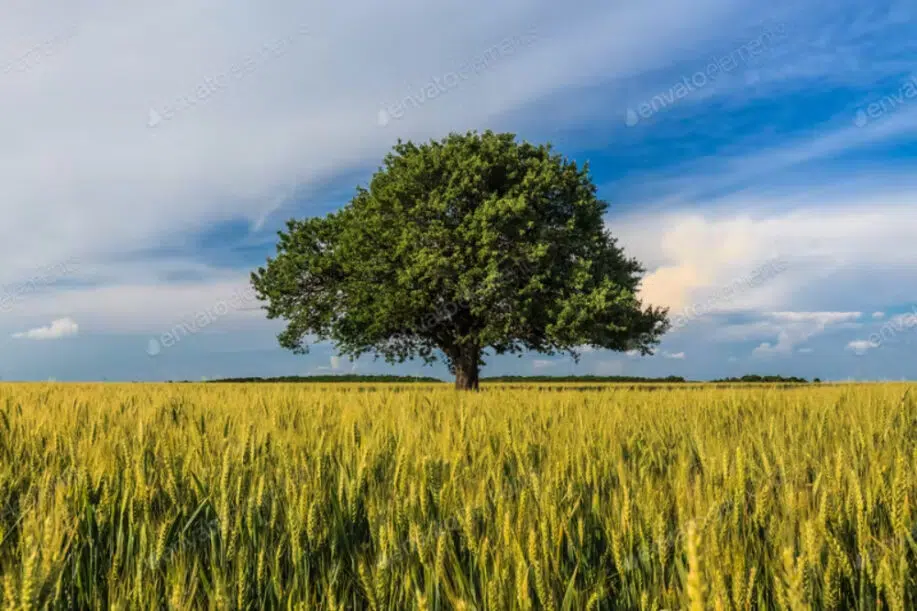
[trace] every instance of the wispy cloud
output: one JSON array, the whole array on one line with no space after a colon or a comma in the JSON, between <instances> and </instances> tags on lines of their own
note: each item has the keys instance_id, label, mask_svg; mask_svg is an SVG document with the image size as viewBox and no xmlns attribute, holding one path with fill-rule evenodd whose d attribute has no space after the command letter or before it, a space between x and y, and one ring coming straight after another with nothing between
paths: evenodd
<instances>
[{"instance_id":1,"label":"wispy cloud","mask_svg":"<svg viewBox=\"0 0 917 611\"><path fill-rule=\"evenodd\" d=\"M192 93L182 95L170 102L148 110L147 127L154 128L202 105L229 88L234 83L240 82L265 63L288 52L297 39L310 34L307 25L302 25L292 32L278 39L269 41L263 44L258 52L250 54L243 59L220 72L206 77L199 82Z\"/></svg>"},{"instance_id":2,"label":"wispy cloud","mask_svg":"<svg viewBox=\"0 0 917 611\"><path fill-rule=\"evenodd\" d=\"M771 182L810 164L823 163L834 158L880 145L917 137L917 104L897 106L898 111L886 116L884 120L871 122L864 128L852 124L847 110L838 118L819 119L812 128L803 132L790 131L777 138L739 135L732 139L728 148L713 155L700 155L652 172L635 172L628 181L633 183L634 197L644 201L644 208L651 206L670 209L705 202L709 205L719 205L731 195L765 180ZM837 183L826 182L817 175L809 175L809 186L814 185L819 190L828 190ZM850 199L849 188L837 194L839 199ZM847 175L841 175L843 182L849 182ZM646 188L651 186L652 192L647 195ZM797 205L802 196L796 195Z\"/></svg>"},{"instance_id":3,"label":"wispy cloud","mask_svg":"<svg viewBox=\"0 0 917 611\"><path fill-rule=\"evenodd\" d=\"M899 109L917 99L917 75L912 75L902 82L895 92L887 94L863 107L858 110L854 119L854 124L858 127L864 127Z\"/></svg>"},{"instance_id":4,"label":"wispy cloud","mask_svg":"<svg viewBox=\"0 0 917 611\"><path fill-rule=\"evenodd\" d=\"M748 64L786 38L786 24L780 23L771 27L767 27L759 35L724 55L712 58L704 67L689 75L684 76L666 90L654 95L648 100L626 110L624 123L629 127L635 127L641 122L691 96L697 91L705 88L719 79ZM757 78L752 71L747 77L753 82Z\"/></svg>"},{"instance_id":5,"label":"wispy cloud","mask_svg":"<svg viewBox=\"0 0 917 611\"><path fill-rule=\"evenodd\" d=\"M393 120L401 120L409 107L415 109L455 89L473 77L494 66L501 61L532 45L537 39L537 33L534 29L524 34L507 37L487 49L456 69L435 77L396 103L383 104L377 115L377 121L380 127L385 127Z\"/></svg>"},{"instance_id":6,"label":"wispy cloud","mask_svg":"<svg viewBox=\"0 0 917 611\"><path fill-rule=\"evenodd\" d=\"M767 315L766 320L759 330L768 330L772 333L776 332L776 341L761 342L753 351L753 356L761 356L790 355L796 346L824 332L830 327L836 327L855 322L862 317L862 312L775 312Z\"/></svg>"}]
</instances>

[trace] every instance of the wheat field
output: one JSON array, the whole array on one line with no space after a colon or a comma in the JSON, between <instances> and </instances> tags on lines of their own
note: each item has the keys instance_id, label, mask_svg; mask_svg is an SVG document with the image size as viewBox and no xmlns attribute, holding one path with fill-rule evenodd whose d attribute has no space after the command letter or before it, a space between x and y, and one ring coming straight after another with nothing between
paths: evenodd
<instances>
[{"instance_id":1,"label":"wheat field","mask_svg":"<svg viewBox=\"0 0 917 611\"><path fill-rule=\"evenodd\" d=\"M689 386L665 389L626 387L544 389L490 385L481 393L458 393L444 386L161 384L5 384L0 399L0 603L3 609L804 609L909 609L917 607L917 554L914 502L917 485L917 405L907 385L828 385L797 388Z\"/></svg>"}]
</instances>

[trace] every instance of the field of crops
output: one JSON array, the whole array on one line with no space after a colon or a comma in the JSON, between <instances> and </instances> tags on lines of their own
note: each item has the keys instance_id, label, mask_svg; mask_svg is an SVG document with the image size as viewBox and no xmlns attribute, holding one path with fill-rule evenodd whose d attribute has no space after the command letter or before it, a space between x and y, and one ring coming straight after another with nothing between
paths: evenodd
<instances>
[{"instance_id":1,"label":"field of crops","mask_svg":"<svg viewBox=\"0 0 917 611\"><path fill-rule=\"evenodd\" d=\"M108 385L23 384L0 385L0 608L7 609L606 609L917 609L917 552L914 501L917 497L917 403L906 385L715 388L700 386L663 389L617 388L546 390L492 386L479 393L457 393L444 385L358 388L349 386L192 384Z\"/></svg>"}]
</instances>

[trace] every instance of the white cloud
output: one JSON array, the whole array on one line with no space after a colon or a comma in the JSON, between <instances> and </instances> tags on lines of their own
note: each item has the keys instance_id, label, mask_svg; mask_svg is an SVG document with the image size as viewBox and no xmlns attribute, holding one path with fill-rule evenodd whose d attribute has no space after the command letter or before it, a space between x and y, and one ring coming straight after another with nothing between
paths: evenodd
<instances>
[{"instance_id":1,"label":"white cloud","mask_svg":"<svg viewBox=\"0 0 917 611\"><path fill-rule=\"evenodd\" d=\"M808 354L813 352L813 349L811 348L799 348L797 352L804 354Z\"/></svg>"},{"instance_id":2,"label":"white cloud","mask_svg":"<svg viewBox=\"0 0 917 611\"><path fill-rule=\"evenodd\" d=\"M754 330L776 336L776 341L763 342L753 350L753 356L790 355L796 346L826 331L829 327L842 328L848 327L863 316L861 312L785 312L772 312L766 315L766 320L759 321Z\"/></svg>"},{"instance_id":3,"label":"white cloud","mask_svg":"<svg viewBox=\"0 0 917 611\"><path fill-rule=\"evenodd\" d=\"M0 26L4 142L0 149L10 161L0 166L0 180L5 186L0 251L9 273L24 276L34 265L102 253L110 260L158 247L164 240L244 217L257 225L293 183L307 188L353 168L374 167L398 137L421 140L467 129L499 128L503 117L567 88L605 83L666 65L671 54L688 45L702 46L738 16L753 22L755 17L726 0L699 0L688 11L672 0L651 0L642 4L613 4L584 0L577 11L512 0L497 10L480 0L460 7L400 0L382 6L361 0L348 13L326 0L307 5L281 0L270 13L250 20L241 6L226 12L208 0L164 0L136 12L107 0L59 9L9 10ZM410 84L427 83L491 52L495 44L535 30L535 42L501 57L459 85L429 99L383 129L376 120L380 106L420 95ZM26 66L17 61L41 43L54 40L53 51ZM150 109L162 120L153 128L148 127ZM487 24L470 17L488 12ZM31 237L40 231L47 238L39 243ZM129 197L131 215L121 214Z\"/></svg>"},{"instance_id":4,"label":"white cloud","mask_svg":"<svg viewBox=\"0 0 917 611\"><path fill-rule=\"evenodd\" d=\"M662 355L664 358L669 359L681 360L685 359L685 353L681 352L675 353L663 352Z\"/></svg>"},{"instance_id":5,"label":"white cloud","mask_svg":"<svg viewBox=\"0 0 917 611\"><path fill-rule=\"evenodd\" d=\"M785 311L825 311L841 303L848 308L870 313L887 304L911 303L912 295L907 288L917 284L917 269L910 264L917 259L917 242L910 237L917 233L917 188L901 193L868 192L836 198L831 208L822 205L825 194L815 203L806 192L775 198L754 198L744 195L727 198L703 214L681 210L643 212L609 221L609 228L629 254L643 262L648 271L641 288L641 297L648 303L672 308L672 313L693 305L710 303L709 316L737 313L757 314ZM785 269L764 282L734 291L729 299L714 300L710 298L775 259L785 262ZM737 217L736 210L747 210Z\"/></svg>"},{"instance_id":6,"label":"white cloud","mask_svg":"<svg viewBox=\"0 0 917 611\"><path fill-rule=\"evenodd\" d=\"M770 317L777 321L793 323L812 323L820 327L835 324L850 322L857 320L862 317L862 312L775 312L770 314Z\"/></svg>"},{"instance_id":7,"label":"white cloud","mask_svg":"<svg viewBox=\"0 0 917 611\"><path fill-rule=\"evenodd\" d=\"M885 314L886 313L879 311L877 311L872 314L872 318L875 319L880 319L884 318Z\"/></svg>"},{"instance_id":8,"label":"white cloud","mask_svg":"<svg viewBox=\"0 0 917 611\"><path fill-rule=\"evenodd\" d=\"M863 355L870 350L878 347L880 344L867 340L857 340L847 343L847 349L852 351L859 355Z\"/></svg>"},{"instance_id":9,"label":"white cloud","mask_svg":"<svg viewBox=\"0 0 917 611\"><path fill-rule=\"evenodd\" d=\"M340 357L335 355L330 357L330 365L331 369L335 371L339 370L341 365L341 361Z\"/></svg>"},{"instance_id":10,"label":"white cloud","mask_svg":"<svg viewBox=\"0 0 917 611\"><path fill-rule=\"evenodd\" d=\"M557 363L554 361L542 359L535 359L532 363L533 369L539 370L554 367Z\"/></svg>"},{"instance_id":11,"label":"white cloud","mask_svg":"<svg viewBox=\"0 0 917 611\"><path fill-rule=\"evenodd\" d=\"M752 356L769 356L779 354L785 354L791 350L792 346L784 343L783 336L779 336L777 344L773 344L769 342L764 342L758 345L752 352Z\"/></svg>"},{"instance_id":12,"label":"white cloud","mask_svg":"<svg viewBox=\"0 0 917 611\"><path fill-rule=\"evenodd\" d=\"M915 306L912 312L894 316L882 325L879 331L871 333L867 340L859 340L858 345L869 345L873 348L877 348L887 341L897 337L899 334L911 329L917 325L917 306Z\"/></svg>"},{"instance_id":13,"label":"white cloud","mask_svg":"<svg viewBox=\"0 0 917 611\"><path fill-rule=\"evenodd\" d=\"M12 337L21 339L44 340L52 340L77 335L79 328L78 324L70 317L54 320L49 326L34 328L24 332L14 333Z\"/></svg>"}]
</instances>

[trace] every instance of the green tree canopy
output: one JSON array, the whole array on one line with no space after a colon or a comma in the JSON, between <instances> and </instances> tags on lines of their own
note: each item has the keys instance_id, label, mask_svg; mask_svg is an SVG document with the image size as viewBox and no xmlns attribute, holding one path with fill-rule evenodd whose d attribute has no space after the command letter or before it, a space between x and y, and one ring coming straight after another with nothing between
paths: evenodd
<instances>
[{"instance_id":1,"label":"green tree canopy","mask_svg":"<svg viewBox=\"0 0 917 611\"><path fill-rule=\"evenodd\" d=\"M353 199L340 210L324 217L289 221L279 236L277 255L252 274L252 284L269 317L284 319L288 326L279 336L280 345L300 353L308 351L308 341L332 340L340 354L354 358L371 352L393 363L417 357L429 363L442 358L456 377L456 388L476 388L484 351L500 354L529 351L577 356L579 346L648 353L668 327L665 309L643 305L636 294L644 269L618 246L602 220L608 205L598 199L587 169L554 153L551 146L516 142L515 135L488 133L449 134L445 139L418 145L399 141L366 188L359 187Z\"/></svg>"}]
</instances>

